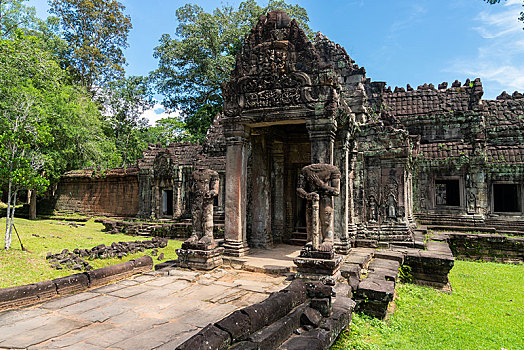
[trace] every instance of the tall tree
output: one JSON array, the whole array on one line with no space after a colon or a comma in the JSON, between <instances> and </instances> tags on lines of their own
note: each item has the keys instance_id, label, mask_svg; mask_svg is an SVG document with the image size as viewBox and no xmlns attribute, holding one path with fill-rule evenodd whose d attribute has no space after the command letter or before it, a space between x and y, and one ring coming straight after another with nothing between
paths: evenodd
<instances>
[{"instance_id":1,"label":"tall tree","mask_svg":"<svg viewBox=\"0 0 524 350\"><path fill-rule=\"evenodd\" d=\"M270 0L266 7L259 6L255 0L245 0L236 9L230 6L224 6L208 13L196 5L188 4L176 10L176 16L179 23L174 37L168 34L162 35L159 46L155 48L154 56L159 59L159 67L152 74L157 90L165 96L164 105L168 108L181 111L188 131L198 139L203 139L216 114L222 110L221 83L226 82L235 64L235 57L241 48L244 37L261 16L271 10L282 9L297 20L308 35L313 36L307 24L309 20L306 10L299 6L287 4L284 0Z\"/></svg>"},{"instance_id":2,"label":"tall tree","mask_svg":"<svg viewBox=\"0 0 524 350\"><path fill-rule=\"evenodd\" d=\"M110 84L105 93L104 99L105 113L110 128L108 131L109 136L115 140L116 147L121 159L121 166L125 167L136 161L141 155L143 150L148 144L144 141L147 136L148 120L142 117L143 113L153 106L152 94L149 88L148 80L142 77L131 76L127 78L118 80Z\"/></svg>"},{"instance_id":3,"label":"tall tree","mask_svg":"<svg viewBox=\"0 0 524 350\"><path fill-rule=\"evenodd\" d=\"M124 14L125 7L119 2L114 0L49 0L50 12L59 18L63 31L63 35L69 47L67 58L71 67L78 76L80 83L90 91L94 93L98 92L101 87L106 87L109 82L123 78L126 61L123 52L128 45L127 40L128 34L132 26L130 16Z\"/></svg>"},{"instance_id":4,"label":"tall tree","mask_svg":"<svg viewBox=\"0 0 524 350\"><path fill-rule=\"evenodd\" d=\"M28 38L19 33L11 40L0 40L0 177L8 189L8 195L5 240L5 248L9 249L11 241L11 235L18 192L23 189L35 188L44 189L49 182L42 176L43 158L39 148L46 145L51 138L46 120L51 104L52 97L58 85L61 74L60 68L48 53L37 48L33 38Z\"/></svg>"},{"instance_id":5,"label":"tall tree","mask_svg":"<svg viewBox=\"0 0 524 350\"><path fill-rule=\"evenodd\" d=\"M24 3L28 0L0 0L0 37L6 38L13 34L17 29L24 28L33 28L37 27L40 21L36 16L36 10L32 7L26 6Z\"/></svg>"}]
</instances>

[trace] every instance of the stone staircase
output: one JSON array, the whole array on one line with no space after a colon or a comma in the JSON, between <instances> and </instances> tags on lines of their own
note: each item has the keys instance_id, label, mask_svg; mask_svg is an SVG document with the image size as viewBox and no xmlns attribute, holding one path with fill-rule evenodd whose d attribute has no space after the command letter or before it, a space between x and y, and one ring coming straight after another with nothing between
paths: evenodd
<instances>
[{"instance_id":1,"label":"stone staircase","mask_svg":"<svg viewBox=\"0 0 524 350\"><path fill-rule=\"evenodd\" d=\"M293 233L292 232L292 237L289 241L289 244L293 245L302 246L306 245L307 241L307 228L305 227L297 227Z\"/></svg>"}]
</instances>

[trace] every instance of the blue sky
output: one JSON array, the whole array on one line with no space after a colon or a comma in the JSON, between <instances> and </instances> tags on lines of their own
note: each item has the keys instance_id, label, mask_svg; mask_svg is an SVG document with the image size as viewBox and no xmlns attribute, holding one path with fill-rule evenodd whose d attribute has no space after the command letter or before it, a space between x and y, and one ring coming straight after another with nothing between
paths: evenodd
<instances>
[{"instance_id":1,"label":"blue sky","mask_svg":"<svg viewBox=\"0 0 524 350\"><path fill-rule=\"evenodd\" d=\"M367 76L376 81L385 81L391 86L404 86L408 83L415 87L424 83L438 84L444 81L452 82L456 79L463 81L480 77L483 83L485 99L493 99L504 90L510 93L516 90L524 93L524 36L523 23L517 20L524 0L508 0L496 5L490 5L480 0L454 0L450 1L434 0L334 0L327 1L309 0L296 1L288 0L289 3L299 4L307 10L310 18L310 26L313 31L319 31L344 47L357 64L366 68ZM128 40L130 45L125 54L128 61L127 74L132 75L146 75L158 66L152 55L153 50L163 32L173 34L177 25L175 18L175 9L189 2L197 4L209 11L224 4L237 6L241 1L202 0L198 1L176 0L121 0L132 19L133 27ZM29 4L36 7L41 18L47 16L47 0L29 0ZM155 112L151 111L147 116L152 120L162 116L158 104ZM268 0L259 0L259 4L266 5Z\"/></svg>"}]
</instances>

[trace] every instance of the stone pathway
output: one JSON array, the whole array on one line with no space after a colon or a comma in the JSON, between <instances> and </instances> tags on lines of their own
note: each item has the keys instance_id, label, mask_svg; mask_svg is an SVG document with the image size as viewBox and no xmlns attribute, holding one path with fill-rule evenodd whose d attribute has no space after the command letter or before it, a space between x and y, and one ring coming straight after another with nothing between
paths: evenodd
<instances>
[{"instance_id":1,"label":"stone pathway","mask_svg":"<svg viewBox=\"0 0 524 350\"><path fill-rule=\"evenodd\" d=\"M195 272L176 269L161 272L152 272L96 289L74 295L62 297L30 307L0 313L0 348L61 349L173 349L210 323L215 322L236 310L261 301L268 297L269 293L282 289L289 283L284 277L229 269L218 269L209 273Z\"/></svg>"}]
</instances>

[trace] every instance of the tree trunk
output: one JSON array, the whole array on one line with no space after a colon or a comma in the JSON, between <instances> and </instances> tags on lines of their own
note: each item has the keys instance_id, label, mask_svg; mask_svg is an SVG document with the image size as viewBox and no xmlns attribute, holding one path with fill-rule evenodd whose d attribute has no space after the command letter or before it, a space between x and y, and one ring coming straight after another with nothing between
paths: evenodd
<instances>
[{"instance_id":1,"label":"tree trunk","mask_svg":"<svg viewBox=\"0 0 524 350\"><path fill-rule=\"evenodd\" d=\"M36 220L37 216L37 192L36 190L32 190L30 191L29 202L30 207L29 210L29 219L32 220Z\"/></svg>"},{"instance_id":2,"label":"tree trunk","mask_svg":"<svg viewBox=\"0 0 524 350\"><path fill-rule=\"evenodd\" d=\"M8 188L8 196L6 214L6 220L5 241L5 248L7 251L10 247L11 243L11 239L9 227L10 227L11 209L12 186L12 182L10 178Z\"/></svg>"},{"instance_id":3,"label":"tree trunk","mask_svg":"<svg viewBox=\"0 0 524 350\"><path fill-rule=\"evenodd\" d=\"M12 204L11 215L8 233L9 237L9 247L7 248L8 250L11 244L12 235L12 231L14 223L14 216L16 207L17 195L17 190L15 190L13 196L13 200Z\"/></svg>"}]
</instances>

